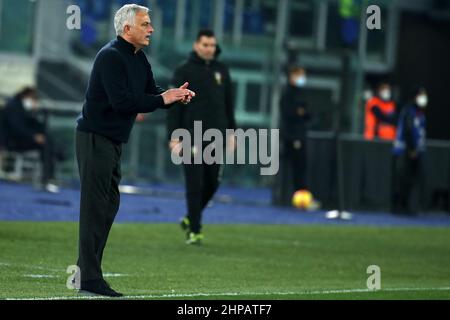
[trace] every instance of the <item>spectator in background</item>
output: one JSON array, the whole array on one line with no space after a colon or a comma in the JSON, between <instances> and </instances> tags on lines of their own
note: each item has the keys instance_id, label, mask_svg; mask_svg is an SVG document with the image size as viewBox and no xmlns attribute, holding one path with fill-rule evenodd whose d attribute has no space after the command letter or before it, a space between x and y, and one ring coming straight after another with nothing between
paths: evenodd
<instances>
[{"instance_id":1,"label":"spectator in background","mask_svg":"<svg viewBox=\"0 0 450 320\"><path fill-rule=\"evenodd\" d=\"M392 98L392 92L391 85L386 82L382 82L378 87L377 94L367 101L365 109L365 123L364 136L366 140L373 140L375 137L383 140L393 141L395 138L396 130L395 126L397 121L396 104Z\"/></svg>"},{"instance_id":2,"label":"spectator in background","mask_svg":"<svg viewBox=\"0 0 450 320\"><path fill-rule=\"evenodd\" d=\"M38 102L38 95L36 89L31 87L26 87L9 100L4 108L3 119L6 147L8 150L20 152L35 150L40 151L41 159L43 165L42 184L48 192L58 192L59 188L53 183L55 170L55 162L63 158L62 154L56 152L52 138L48 135L45 124L37 119Z\"/></svg>"},{"instance_id":3,"label":"spectator in background","mask_svg":"<svg viewBox=\"0 0 450 320\"><path fill-rule=\"evenodd\" d=\"M393 212L403 214L409 214L413 213L411 205L411 194L414 186L420 183L423 177L426 134L426 126L425 111L428 104L428 97L426 89L421 87L413 91L412 101L403 108L399 118L397 134L394 144L393 151L395 158L395 172L393 202Z\"/></svg>"},{"instance_id":4,"label":"spectator in background","mask_svg":"<svg viewBox=\"0 0 450 320\"><path fill-rule=\"evenodd\" d=\"M355 48L357 44L359 36L360 20L361 12L362 0L339 0L339 14L341 21L340 30L341 36L341 40L344 48Z\"/></svg>"},{"instance_id":5,"label":"spectator in background","mask_svg":"<svg viewBox=\"0 0 450 320\"><path fill-rule=\"evenodd\" d=\"M288 84L282 96L280 106L281 121L280 126L280 135L282 139L284 154L293 173L292 177L295 190L306 189L307 185L306 180L307 158L306 154L307 148L307 123L310 119L310 115L307 110L307 105L304 99L303 91L307 81L305 69L297 66L291 66L288 71Z\"/></svg>"}]
</instances>

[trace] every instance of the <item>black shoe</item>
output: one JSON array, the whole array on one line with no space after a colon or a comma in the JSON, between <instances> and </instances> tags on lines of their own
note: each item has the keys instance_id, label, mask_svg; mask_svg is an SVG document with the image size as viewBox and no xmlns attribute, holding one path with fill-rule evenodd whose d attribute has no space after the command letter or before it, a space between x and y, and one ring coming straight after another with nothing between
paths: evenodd
<instances>
[{"instance_id":1,"label":"black shoe","mask_svg":"<svg viewBox=\"0 0 450 320\"><path fill-rule=\"evenodd\" d=\"M121 297L124 295L123 294L115 291L103 280L94 280L90 281L82 282L81 285L80 293L83 293L99 295L111 297Z\"/></svg>"}]
</instances>

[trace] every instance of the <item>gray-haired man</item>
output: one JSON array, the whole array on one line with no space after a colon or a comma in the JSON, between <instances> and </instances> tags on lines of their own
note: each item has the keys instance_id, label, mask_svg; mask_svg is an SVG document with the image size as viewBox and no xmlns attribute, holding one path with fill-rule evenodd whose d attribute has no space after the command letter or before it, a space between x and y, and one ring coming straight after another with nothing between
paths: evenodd
<instances>
[{"instance_id":1,"label":"gray-haired man","mask_svg":"<svg viewBox=\"0 0 450 320\"><path fill-rule=\"evenodd\" d=\"M81 290L96 294L115 297L123 295L110 288L103 278L101 262L108 235L119 207L120 197L118 186L121 178L120 163L122 144L127 142L137 114L152 112L159 108L166 108L176 102L189 103L195 93L187 89L188 83L183 84L180 88L165 91L156 85L150 64L141 49L150 44L150 37L154 30L151 23L147 8L136 5L125 5L117 11L114 20L117 37L100 50L95 59L89 82L82 113L78 119L76 138L76 151L81 183L79 243L79 252L78 265L80 269Z\"/></svg>"}]
</instances>

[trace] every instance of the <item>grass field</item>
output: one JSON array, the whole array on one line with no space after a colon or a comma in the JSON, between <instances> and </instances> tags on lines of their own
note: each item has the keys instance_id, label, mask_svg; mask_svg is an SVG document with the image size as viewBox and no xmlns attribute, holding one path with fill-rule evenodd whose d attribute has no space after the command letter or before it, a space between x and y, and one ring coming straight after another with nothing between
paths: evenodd
<instances>
[{"instance_id":1,"label":"grass field","mask_svg":"<svg viewBox=\"0 0 450 320\"><path fill-rule=\"evenodd\" d=\"M187 246L177 225L159 224L115 224L112 229L103 264L103 272L111 274L107 279L114 288L126 294L128 298L145 299L450 299L450 228L414 228L406 227L384 228L345 226L253 225L208 225L205 229L205 243L201 246ZM71 223L0 222L0 298L86 298L66 288L66 268L76 261L78 224ZM378 265L381 269L381 291L367 291L366 283L368 276L366 270L369 265Z\"/></svg>"}]
</instances>

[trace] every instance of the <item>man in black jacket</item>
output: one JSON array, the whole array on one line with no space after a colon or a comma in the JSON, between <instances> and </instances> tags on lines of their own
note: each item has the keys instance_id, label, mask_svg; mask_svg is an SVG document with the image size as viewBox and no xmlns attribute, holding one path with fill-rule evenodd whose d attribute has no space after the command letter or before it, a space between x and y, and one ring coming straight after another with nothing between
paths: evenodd
<instances>
[{"instance_id":1,"label":"man in black jacket","mask_svg":"<svg viewBox=\"0 0 450 320\"><path fill-rule=\"evenodd\" d=\"M103 253L111 226L119 208L120 198L118 186L121 178L120 161L122 150L122 144L127 142L137 114L152 112L159 108L165 109L176 101L187 105L195 94L186 88L189 84L185 83L179 88L165 91L156 85L150 64L141 49L149 44L150 37L154 30L146 7L131 4L124 6L117 11L114 21L117 37L100 50L95 59L89 82L83 109L78 121L76 137L76 151L81 182L79 258L77 264L80 268L81 290L97 294L116 297L122 295L112 289L103 279L101 264Z\"/></svg>"},{"instance_id":2,"label":"man in black jacket","mask_svg":"<svg viewBox=\"0 0 450 320\"><path fill-rule=\"evenodd\" d=\"M227 66L216 60L219 50L214 33L210 30L201 30L194 45L194 50L187 61L175 71L173 83L176 87L188 81L197 96L188 109L178 105L172 108L168 114L168 124L169 146L172 152L179 152L181 143L178 139L172 140L172 133L179 128L187 129L193 138L194 130L194 121L201 121L203 130L212 129L217 129L222 132L222 136L226 137L226 129L236 129L233 103L231 79ZM206 164L203 160L201 164L184 164L184 169L188 212L181 222L182 229L187 231L187 244L200 244L203 239L201 222L202 212L215 193L219 186L221 171L221 165L217 163ZM234 136L228 136L229 152L234 151L235 145ZM195 145L192 149L192 157L197 152L201 152Z\"/></svg>"},{"instance_id":3,"label":"man in black jacket","mask_svg":"<svg viewBox=\"0 0 450 320\"><path fill-rule=\"evenodd\" d=\"M47 133L45 123L37 118L38 97L36 89L31 87L26 87L8 101L3 112L3 120L5 139L5 146L8 150L20 152L35 150L39 151L43 169L43 173L41 179L42 186L48 191L53 192L57 192L59 188L55 185L51 183L54 178L55 166L55 162L62 157L55 149L53 140Z\"/></svg>"},{"instance_id":4,"label":"man in black jacket","mask_svg":"<svg viewBox=\"0 0 450 320\"><path fill-rule=\"evenodd\" d=\"M306 83L306 72L303 68L296 66L291 66L288 72L288 85L283 93L280 105L280 118L281 122L280 127L280 133L283 143L284 154L289 166L292 170L292 174L294 189L298 190L307 188L306 177L306 171L307 131L307 123L310 119L310 114L308 113L303 91Z\"/></svg>"}]
</instances>

